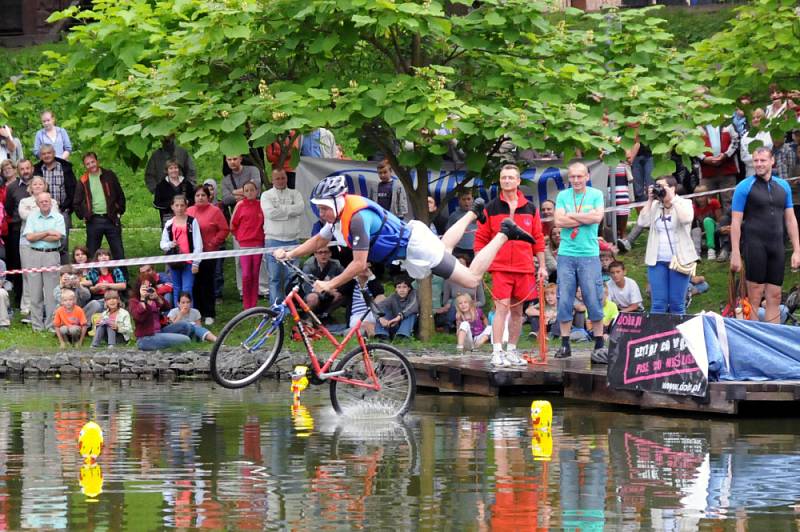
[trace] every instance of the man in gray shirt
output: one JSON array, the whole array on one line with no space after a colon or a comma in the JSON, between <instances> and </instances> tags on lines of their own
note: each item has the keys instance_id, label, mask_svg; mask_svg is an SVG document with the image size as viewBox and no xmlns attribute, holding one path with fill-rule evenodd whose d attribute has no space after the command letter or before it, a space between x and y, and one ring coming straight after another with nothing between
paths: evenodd
<instances>
[{"instance_id":1,"label":"man in gray shirt","mask_svg":"<svg viewBox=\"0 0 800 532\"><path fill-rule=\"evenodd\" d=\"M461 240L453 250L453 255L464 255L468 256L470 260L474 257L474 240L477 229L477 221L470 223ZM459 208L454 211L448 218L447 225L448 229L460 219L465 214L471 211L473 203L473 194L471 190L465 189L459 195Z\"/></svg>"}]
</instances>

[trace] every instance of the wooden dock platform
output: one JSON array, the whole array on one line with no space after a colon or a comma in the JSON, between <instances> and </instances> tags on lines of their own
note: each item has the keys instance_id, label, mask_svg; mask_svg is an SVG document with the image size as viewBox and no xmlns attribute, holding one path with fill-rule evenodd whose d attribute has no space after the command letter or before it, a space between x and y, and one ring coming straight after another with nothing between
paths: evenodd
<instances>
[{"instance_id":1,"label":"wooden dock platform","mask_svg":"<svg viewBox=\"0 0 800 532\"><path fill-rule=\"evenodd\" d=\"M526 367L494 368L489 364L490 352L458 356L409 356L409 360L415 369L418 387L449 393L461 393L488 396L517 393L560 392L566 398L650 409L661 409L700 413L737 414L745 403L762 402L779 403L781 410L787 413L800 412L800 381L762 381L709 382L708 393L704 398L615 389L608 387L606 374L608 366L591 364L588 350L573 349L573 357L563 360L549 358L546 365L530 365Z\"/></svg>"}]
</instances>

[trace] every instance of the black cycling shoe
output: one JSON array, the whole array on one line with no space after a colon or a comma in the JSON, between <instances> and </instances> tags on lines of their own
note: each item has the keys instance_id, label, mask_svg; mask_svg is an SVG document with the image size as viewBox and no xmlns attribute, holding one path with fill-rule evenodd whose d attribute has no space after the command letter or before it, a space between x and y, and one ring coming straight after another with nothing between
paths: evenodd
<instances>
[{"instance_id":1,"label":"black cycling shoe","mask_svg":"<svg viewBox=\"0 0 800 532\"><path fill-rule=\"evenodd\" d=\"M531 244L535 244L535 239L528 233L522 229L510 218L505 218L501 224L500 233L505 234L509 240L519 240L527 242Z\"/></svg>"},{"instance_id":2,"label":"black cycling shoe","mask_svg":"<svg viewBox=\"0 0 800 532\"><path fill-rule=\"evenodd\" d=\"M486 203L484 199L479 197L474 200L471 210L477 216L477 221L483 224L486 223L486 219L485 208Z\"/></svg>"},{"instance_id":3,"label":"black cycling shoe","mask_svg":"<svg viewBox=\"0 0 800 532\"><path fill-rule=\"evenodd\" d=\"M560 359L567 358L571 357L571 349L572 348L563 346L558 349L559 350L555 353L554 358Z\"/></svg>"}]
</instances>

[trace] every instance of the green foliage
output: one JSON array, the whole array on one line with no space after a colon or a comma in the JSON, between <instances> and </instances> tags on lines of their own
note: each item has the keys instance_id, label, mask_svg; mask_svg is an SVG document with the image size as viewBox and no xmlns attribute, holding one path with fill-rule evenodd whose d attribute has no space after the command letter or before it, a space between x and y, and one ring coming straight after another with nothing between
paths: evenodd
<instances>
[{"instance_id":1,"label":"green foliage","mask_svg":"<svg viewBox=\"0 0 800 532\"><path fill-rule=\"evenodd\" d=\"M794 89L800 74L800 56L797 52L797 41L800 36L800 9L794 0L755 0L736 9L736 17L730 20L724 30L694 45L694 52L686 63L700 81L706 84L713 93L732 99L748 96L759 103L768 97L770 84L776 84L784 90ZM782 124L770 124L770 130L784 132L797 124L788 112L783 118Z\"/></svg>"},{"instance_id":2,"label":"green foliage","mask_svg":"<svg viewBox=\"0 0 800 532\"><path fill-rule=\"evenodd\" d=\"M71 29L67 53L53 53L49 62L6 87L24 93L34 89L59 94L85 141L101 144L135 167L163 135L176 132L180 143L194 147L195 155L244 152L248 142L260 147L291 130L305 131L322 126L336 129L344 137L365 139L361 152L384 151L403 141L409 152L401 155L402 169L436 167L451 143L456 142L471 155L469 169L490 176L499 139L506 135L520 147L584 153L589 157L612 152L618 157L633 141L626 124L639 122L644 139L660 153L667 154L673 146L686 153L698 146L689 142L695 125L709 121L682 66L682 55L669 46L673 38L650 10L609 11L594 15L568 9L557 23L546 13L545 4L526 0L488 1L460 16L440 1L370 3L353 0L272 1L263 5L254 1L209 3L198 0L166 1L134 0L124 3L96 2L91 10L70 9L53 17L74 16L83 23Z\"/></svg>"}]
</instances>

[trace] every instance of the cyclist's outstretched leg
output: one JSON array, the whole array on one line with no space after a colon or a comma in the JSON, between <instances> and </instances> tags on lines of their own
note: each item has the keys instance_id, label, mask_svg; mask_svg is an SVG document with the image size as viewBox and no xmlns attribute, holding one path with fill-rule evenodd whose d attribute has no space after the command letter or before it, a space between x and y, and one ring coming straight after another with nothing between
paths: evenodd
<instances>
[{"instance_id":1,"label":"cyclist's outstretched leg","mask_svg":"<svg viewBox=\"0 0 800 532\"><path fill-rule=\"evenodd\" d=\"M485 201L481 198L476 198L473 203L472 209L460 218L446 231L441 240L444 245L446 250L451 253L468 229L468 226L477 220L482 223L486 222L485 209Z\"/></svg>"},{"instance_id":2,"label":"cyclist's outstretched leg","mask_svg":"<svg viewBox=\"0 0 800 532\"><path fill-rule=\"evenodd\" d=\"M500 230L475 256L469 268L456 261L452 272L447 278L466 288L474 288L482 282L483 276L488 270L501 247L509 240L521 240L534 243L533 237L514 223L512 219L508 218L502 222ZM435 268L433 273L438 273ZM465 217L472 214L468 213Z\"/></svg>"}]
</instances>

